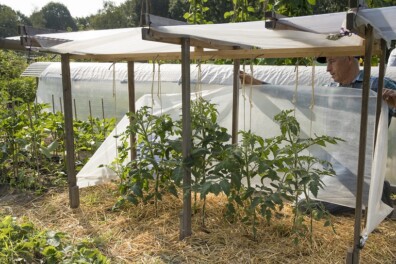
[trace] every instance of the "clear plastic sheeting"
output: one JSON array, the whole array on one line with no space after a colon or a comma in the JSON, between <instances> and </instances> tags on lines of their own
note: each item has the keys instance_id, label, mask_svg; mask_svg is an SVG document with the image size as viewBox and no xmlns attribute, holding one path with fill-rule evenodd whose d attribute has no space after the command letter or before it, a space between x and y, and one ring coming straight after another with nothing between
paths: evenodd
<instances>
[{"instance_id":1,"label":"clear plastic sheeting","mask_svg":"<svg viewBox=\"0 0 396 264\"><path fill-rule=\"evenodd\" d=\"M396 66L396 49L393 49L388 59L388 68L387 70L391 70L390 69L389 67Z\"/></svg>"},{"instance_id":2,"label":"clear plastic sheeting","mask_svg":"<svg viewBox=\"0 0 396 264\"><path fill-rule=\"evenodd\" d=\"M120 119L128 110L127 63L77 63L70 63L73 104L75 104L75 114L80 119L86 119L90 114L94 117L116 117ZM181 64L157 64L135 63L135 94L136 100L145 94L162 94L177 93L181 91ZM240 68L257 79L276 85L295 85L297 79L298 85L312 85L312 66L301 66L297 68L293 66L254 66L252 73L249 64ZM202 64L200 65L191 65L191 91L219 88L223 85L231 85L233 80L233 65L220 65ZM37 102L49 104L52 111L61 111L63 100L61 72L61 63L51 63L39 76L39 82L37 94ZM323 85L331 82L331 76L326 71L326 66L315 66L314 86ZM387 76L396 80L396 67L388 67ZM373 67L372 71L374 76L378 74L378 67Z\"/></svg>"},{"instance_id":3,"label":"clear plastic sheeting","mask_svg":"<svg viewBox=\"0 0 396 264\"><path fill-rule=\"evenodd\" d=\"M85 119L89 116L102 118L115 117L120 120L128 110L127 63L116 63L113 74L113 63L80 63L74 62L70 64L73 103L75 107L73 114L79 119ZM181 64L157 64L135 63L135 95L136 99L153 92L156 98L165 94L181 92ZM299 85L312 85L312 66L301 66L297 68L293 66L253 66L253 77L272 84L283 85L295 85L297 79ZM200 65L191 65L191 91L216 89L225 85L231 85L233 78L233 65L216 65L202 64ZM37 97L38 103L48 103L50 111L63 111L63 95L62 90L61 63L52 63L40 73ZM396 122L392 122L389 129L388 152L386 178L392 186L396 186L396 128ZM326 84L331 81L331 77L326 71L326 66L315 66L315 86ZM387 64L386 76L396 81L396 68ZM241 66L241 70L245 70L247 74L252 74L250 65ZM372 67L372 76L378 76L378 67Z\"/></svg>"},{"instance_id":4,"label":"clear plastic sheeting","mask_svg":"<svg viewBox=\"0 0 396 264\"><path fill-rule=\"evenodd\" d=\"M129 124L129 118L125 115L120 121L115 128L101 145L95 153L89 160L86 164L79 172L77 175L77 184L80 188L97 185L103 183L105 183L118 178L117 170L119 169L115 161L118 154L117 150L121 143L115 136L119 135L119 133L124 132ZM130 155L127 159L130 160Z\"/></svg>"},{"instance_id":5,"label":"clear plastic sheeting","mask_svg":"<svg viewBox=\"0 0 396 264\"><path fill-rule=\"evenodd\" d=\"M367 211L367 219L365 228L363 231L363 235L367 237L394 209L381 201L381 196L377 195L382 193L384 183L386 162L386 155L388 147L387 141L388 133L388 108L385 102L383 102L379 124L378 128L377 139L375 147L374 156L371 173L372 177L371 178Z\"/></svg>"},{"instance_id":6,"label":"clear plastic sheeting","mask_svg":"<svg viewBox=\"0 0 396 264\"><path fill-rule=\"evenodd\" d=\"M311 150L312 154L329 161L333 164L338 177L324 177L325 189L319 191L318 199L350 207L355 207L356 180L360 130L361 90L352 88L324 87L315 87L315 105L311 109L312 87L304 86L299 87L296 95L294 86L281 86L263 85L252 87L252 95L249 100L250 88L240 91L239 130L246 130L250 129L255 133L265 138L280 134L279 126L273 122L273 117L282 110L295 109L295 115L300 124L303 138L315 135L313 134L339 137L346 140L336 145L330 145L326 148L318 147ZM221 88L202 91L202 97L217 105L219 113L219 124L231 131L232 117L232 86L225 86ZM176 94L163 95L161 99L144 94L138 101L136 106L151 105L153 98L155 102L153 112L170 114L174 118L180 118L181 109L181 94ZM364 191L364 204L367 205L371 171L372 153L376 95L371 91L369 102L369 121L367 138ZM106 165L104 161L95 163L89 161L85 166L95 169L102 165ZM124 132L126 124L122 123L125 127L117 126L118 133ZM104 142L104 144L112 144L115 150L114 139ZM78 182L80 188L80 174L77 174ZM115 173L107 178L117 178ZM98 150L98 155L102 155L103 150ZM88 168L84 177L89 177Z\"/></svg>"}]
</instances>

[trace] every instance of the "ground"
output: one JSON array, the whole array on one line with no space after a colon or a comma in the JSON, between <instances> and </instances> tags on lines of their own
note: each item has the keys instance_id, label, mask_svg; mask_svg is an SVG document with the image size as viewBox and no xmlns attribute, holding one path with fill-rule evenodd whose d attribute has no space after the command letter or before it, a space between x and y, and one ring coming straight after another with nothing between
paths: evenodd
<instances>
[{"instance_id":1,"label":"ground","mask_svg":"<svg viewBox=\"0 0 396 264\"><path fill-rule=\"evenodd\" d=\"M129 205L119 210L111 210L118 197L116 184L103 185L80 189L80 207L76 209L69 208L68 189L55 189L39 196L5 190L0 193L0 213L21 217L25 216L40 229L66 232L75 242L86 238L93 239L103 253L114 263L272 263L345 263L347 249L352 246L354 215L332 216L335 232L329 227L324 227L322 222L314 222L314 230L312 242L309 237L301 237L297 243L293 242L291 231L292 214L289 205L269 224L265 220L260 220L256 241L252 239L250 228L238 223L227 222L223 216L225 198L212 196L208 198L206 228L201 228L201 214L199 210L192 217L192 236L184 240L179 240L180 214L182 202L180 198L166 197L159 203L158 216L155 215L154 204L141 205L137 206ZM396 220L387 219L372 233L360 254L360 263L396 264Z\"/></svg>"}]
</instances>

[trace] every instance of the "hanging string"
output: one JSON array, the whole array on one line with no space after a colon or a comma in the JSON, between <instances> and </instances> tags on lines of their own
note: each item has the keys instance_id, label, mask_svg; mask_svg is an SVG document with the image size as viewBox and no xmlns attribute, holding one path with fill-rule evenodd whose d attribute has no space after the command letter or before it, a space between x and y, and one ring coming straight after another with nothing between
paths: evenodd
<instances>
[{"instance_id":1,"label":"hanging string","mask_svg":"<svg viewBox=\"0 0 396 264\"><path fill-rule=\"evenodd\" d=\"M117 102L116 83L116 64L114 61L110 67L112 67L112 78L113 76L112 85L112 89L114 104L114 115L116 120L116 124L118 123L117 120ZM118 157L118 130L116 125L114 130L116 135L115 140L115 145L116 157ZM117 174L118 172L119 166L116 166ZM120 164L115 164L118 165Z\"/></svg>"},{"instance_id":2,"label":"hanging string","mask_svg":"<svg viewBox=\"0 0 396 264\"><path fill-rule=\"evenodd\" d=\"M151 91L151 112L153 115L153 108L155 103L154 102L154 90L155 74L155 60L153 60L152 78Z\"/></svg>"},{"instance_id":3,"label":"hanging string","mask_svg":"<svg viewBox=\"0 0 396 264\"><path fill-rule=\"evenodd\" d=\"M315 84L315 66L314 59L312 59L312 67L311 84L312 92L311 97L310 110L311 114L310 123L310 137L312 137L312 133L313 119L313 114L315 102L315 90L314 92Z\"/></svg>"},{"instance_id":4,"label":"hanging string","mask_svg":"<svg viewBox=\"0 0 396 264\"><path fill-rule=\"evenodd\" d=\"M294 105L294 118L296 115L296 111L297 95L298 89L299 73L299 61L297 58L297 61L295 65L295 70L296 74L295 81L295 89L293 97L292 102Z\"/></svg>"},{"instance_id":5,"label":"hanging string","mask_svg":"<svg viewBox=\"0 0 396 264\"><path fill-rule=\"evenodd\" d=\"M245 78L246 71L245 66L245 59L243 62L243 73L242 90L242 95L244 100L243 101L243 117L244 115L243 123L244 121L243 126L245 132L246 130L246 119L245 121L246 113L245 114L246 110L245 103L246 99L246 95Z\"/></svg>"},{"instance_id":6,"label":"hanging string","mask_svg":"<svg viewBox=\"0 0 396 264\"><path fill-rule=\"evenodd\" d=\"M160 102L160 106L161 116L162 114L163 109L162 106L162 98L161 81L161 74L160 67L161 65L159 60L158 63L158 87L157 96Z\"/></svg>"},{"instance_id":7,"label":"hanging string","mask_svg":"<svg viewBox=\"0 0 396 264\"><path fill-rule=\"evenodd\" d=\"M112 71L113 76L112 85L113 86L112 88L114 103L114 115L117 119L117 104L116 87L116 64L114 61L112 65L113 73Z\"/></svg>"},{"instance_id":8,"label":"hanging string","mask_svg":"<svg viewBox=\"0 0 396 264\"><path fill-rule=\"evenodd\" d=\"M250 107L249 112L250 110L249 117L249 130L251 130L252 120L252 113L253 103L252 99L253 87L253 78L254 74L253 65L253 60L251 60L250 63L250 68L251 76L252 76L250 84L249 99L249 103Z\"/></svg>"},{"instance_id":9,"label":"hanging string","mask_svg":"<svg viewBox=\"0 0 396 264\"><path fill-rule=\"evenodd\" d=\"M198 70L197 77L197 82L195 86L196 94L197 98L201 98L202 96L202 64L201 60L198 60L197 65Z\"/></svg>"}]
</instances>

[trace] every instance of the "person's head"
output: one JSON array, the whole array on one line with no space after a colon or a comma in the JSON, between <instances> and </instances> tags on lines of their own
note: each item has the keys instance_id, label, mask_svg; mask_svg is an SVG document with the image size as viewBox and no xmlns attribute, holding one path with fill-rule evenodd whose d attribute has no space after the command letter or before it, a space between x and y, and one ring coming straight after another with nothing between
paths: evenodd
<instances>
[{"instance_id":1,"label":"person's head","mask_svg":"<svg viewBox=\"0 0 396 264\"><path fill-rule=\"evenodd\" d=\"M327 66L327 70L331 75L335 82L342 84L349 84L353 82L359 72L359 62L355 57L351 56L341 56L337 57L335 56L326 57Z\"/></svg>"}]
</instances>

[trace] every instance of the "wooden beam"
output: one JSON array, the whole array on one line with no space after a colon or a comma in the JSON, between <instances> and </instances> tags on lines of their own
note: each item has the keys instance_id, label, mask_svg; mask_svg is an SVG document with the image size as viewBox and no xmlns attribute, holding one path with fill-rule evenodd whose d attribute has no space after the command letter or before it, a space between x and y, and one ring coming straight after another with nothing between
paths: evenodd
<instances>
[{"instance_id":1,"label":"wooden beam","mask_svg":"<svg viewBox=\"0 0 396 264\"><path fill-rule=\"evenodd\" d=\"M72 98L71 86L70 69L70 62L69 55L65 54L61 56L62 81L63 89L64 111L65 133L66 155L66 166L68 179L69 193L69 202L71 208L78 208L80 203L79 196L79 189L76 183L75 156L74 142L73 123Z\"/></svg>"},{"instance_id":2,"label":"wooden beam","mask_svg":"<svg viewBox=\"0 0 396 264\"><path fill-rule=\"evenodd\" d=\"M26 51L25 45L24 47L19 40L14 40L2 38L0 38L0 49L17 50L22 51Z\"/></svg>"},{"instance_id":3,"label":"wooden beam","mask_svg":"<svg viewBox=\"0 0 396 264\"><path fill-rule=\"evenodd\" d=\"M336 47L328 48L318 47L298 49L275 49L269 50L257 49L243 50L245 49L231 50L211 50L211 51L199 49L196 51L190 53L190 59L197 59L207 60L214 59L240 59L263 58L287 58L310 57L333 56L364 56L364 46L348 46L346 47ZM108 62L113 61L146 61L150 58L164 60L181 60L181 53L177 52L172 53L122 54L101 55L83 54L74 54L70 55L70 59L92 59L98 61L104 61ZM374 48L373 53L375 55L379 55L380 51Z\"/></svg>"},{"instance_id":4,"label":"wooden beam","mask_svg":"<svg viewBox=\"0 0 396 264\"><path fill-rule=\"evenodd\" d=\"M247 49L251 49L254 47L247 45L242 45L235 43L210 39L194 37L181 34L171 34L160 31L154 28L142 28L142 39L145 40L161 42L167 43L176 44L180 45L183 38L190 38L190 46L197 46L205 48L214 49L229 50L233 50L239 48Z\"/></svg>"}]
</instances>

